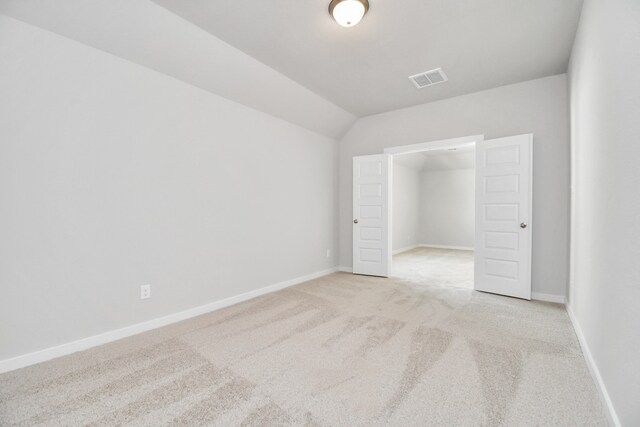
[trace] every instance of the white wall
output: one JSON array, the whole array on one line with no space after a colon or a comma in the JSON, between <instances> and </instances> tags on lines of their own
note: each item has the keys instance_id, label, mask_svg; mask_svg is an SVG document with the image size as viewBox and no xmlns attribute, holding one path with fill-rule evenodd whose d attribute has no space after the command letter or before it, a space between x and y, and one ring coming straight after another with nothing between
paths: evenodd
<instances>
[{"instance_id":1,"label":"white wall","mask_svg":"<svg viewBox=\"0 0 640 427\"><path fill-rule=\"evenodd\" d=\"M572 56L569 75L570 87L572 150L572 276L569 295L570 307L617 415L623 426L640 426L640 252L640 74L640 3L636 0L620 0L602 1L586 0Z\"/></svg>"},{"instance_id":2,"label":"white wall","mask_svg":"<svg viewBox=\"0 0 640 427\"><path fill-rule=\"evenodd\" d=\"M420 243L427 245L459 247L473 249L475 240L475 169L454 169L452 170L422 172L420 176Z\"/></svg>"},{"instance_id":3,"label":"white wall","mask_svg":"<svg viewBox=\"0 0 640 427\"><path fill-rule=\"evenodd\" d=\"M336 254L336 141L225 99L133 63L0 15L0 222L3 226L0 241L0 360L155 318L328 268L336 263L325 255L328 248ZM139 301L139 285L152 283L152 299Z\"/></svg>"},{"instance_id":4,"label":"white wall","mask_svg":"<svg viewBox=\"0 0 640 427\"><path fill-rule=\"evenodd\" d=\"M516 84L360 119L340 142L339 176L340 182L340 266L352 266L352 171L352 156L380 153L388 147L484 133L486 139L529 133L534 133L534 147L532 287L534 292L561 295L565 295L568 281L569 173L569 144L566 75L560 75Z\"/></svg>"},{"instance_id":5,"label":"white wall","mask_svg":"<svg viewBox=\"0 0 640 427\"><path fill-rule=\"evenodd\" d=\"M392 218L392 248L394 252L419 244L419 221L420 199L420 175L419 171L404 165L394 162L393 169Z\"/></svg>"}]
</instances>

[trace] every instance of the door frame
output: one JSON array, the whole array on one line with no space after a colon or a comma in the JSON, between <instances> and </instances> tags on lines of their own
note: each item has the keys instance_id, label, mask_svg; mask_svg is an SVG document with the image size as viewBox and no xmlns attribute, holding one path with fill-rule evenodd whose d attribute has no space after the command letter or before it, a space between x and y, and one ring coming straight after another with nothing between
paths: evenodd
<instances>
[{"instance_id":1,"label":"door frame","mask_svg":"<svg viewBox=\"0 0 640 427\"><path fill-rule=\"evenodd\" d=\"M439 140L407 145L390 147L384 149L383 153L386 154L397 155L406 154L443 149L454 148L465 146L484 141L484 134L475 135Z\"/></svg>"},{"instance_id":2,"label":"door frame","mask_svg":"<svg viewBox=\"0 0 640 427\"><path fill-rule=\"evenodd\" d=\"M394 155L399 155L453 148L457 148L480 143L484 141L484 134L467 136L426 142L414 144L390 147L384 149L383 153L391 155L393 163ZM389 237L390 245L392 245L393 239L392 231L394 226L389 218ZM393 200L393 174L390 175L390 186L389 190L390 200ZM393 256L389 264L389 274L392 270L393 262ZM390 209L394 209L391 205ZM390 250L392 253L392 246Z\"/></svg>"}]
</instances>

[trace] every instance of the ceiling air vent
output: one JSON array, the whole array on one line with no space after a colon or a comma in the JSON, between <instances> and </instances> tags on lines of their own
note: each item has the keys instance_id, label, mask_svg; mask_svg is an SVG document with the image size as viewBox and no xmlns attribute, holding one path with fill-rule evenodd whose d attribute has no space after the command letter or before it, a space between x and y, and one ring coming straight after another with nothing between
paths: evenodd
<instances>
[{"instance_id":1,"label":"ceiling air vent","mask_svg":"<svg viewBox=\"0 0 640 427\"><path fill-rule=\"evenodd\" d=\"M414 75L408 77L418 89L449 81L447 77L441 68L436 69L432 70L421 73Z\"/></svg>"}]
</instances>

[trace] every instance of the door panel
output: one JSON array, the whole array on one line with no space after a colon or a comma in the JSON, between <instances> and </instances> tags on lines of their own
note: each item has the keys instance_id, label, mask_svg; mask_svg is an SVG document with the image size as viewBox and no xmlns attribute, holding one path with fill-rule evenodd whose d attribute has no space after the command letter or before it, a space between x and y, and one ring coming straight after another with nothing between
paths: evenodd
<instances>
[{"instance_id":1,"label":"door panel","mask_svg":"<svg viewBox=\"0 0 640 427\"><path fill-rule=\"evenodd\" d=\"M391 230L391 203L389 191L391 178L392 158L387 154L361 156L353 157L353 273L388 277L391 264L390 236Z\"/></svg>"},{"instance_id":2,"label":"door panel","mask_svg":"<svg viewBox=\"0 0 640 427\"><path fill-rule=\"evenodd\" d=\"M532 135L528 134L480 142L476 146L476 232L475 255L475 290L494 293L526 299L531 299L531 270L532 190Z\"/></svg>"}]
</instances>

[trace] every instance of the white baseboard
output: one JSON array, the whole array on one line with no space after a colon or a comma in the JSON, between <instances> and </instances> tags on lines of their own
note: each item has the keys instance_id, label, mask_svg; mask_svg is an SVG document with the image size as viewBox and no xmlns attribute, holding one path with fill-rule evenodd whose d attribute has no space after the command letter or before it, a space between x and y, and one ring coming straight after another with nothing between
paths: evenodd
<instances>
[{"instance_id":1,"label":"white baseboard","mask_svg":"<svg viewBox=\"0 0 640 427\"><path fill-rule=\"evenodd\" d=\"M339 266L341 267L338 267L338 271L343 272L352 273L353 271L352 267L343 266Z\"/></svg>"},{"instance_id":2,"label":"white baseboard","mask_svg":"<svg viewBox=\"0 0 640 427\"><path fill-rule=\"evenodd\" d=\"M420 244L419 247L431 248L440 249L462 250L474 251L473 250L475 249L472 247L454 246L440 245L424 244Z\"/></svg>"},{"instance_id":3,"label":"white baseboard","mask_svg":"<svg viewBox=\"0 0 640 427\"><path fill-rule=\"evenodd\" d=\"M532 292L530 297L534 300L550 302L564 304L566 303L566 299L565 296L561 295L541 293L536 292Z\"/></svg>"},{"instance_id":4,"label":"white baseboard","mask_svg":"<svg viewBox=\"0 0 640 427\"><path fill-rule=\"evenodd\" d=\"M602 379L601 375L589 348L581 328L571 308L570 304L566 304L566 309L578 339L587 365L597 387L602 399L605 403L608 410L609 419L612 424L617 427L621 427L621 424L614 407L608 392Z\"/></svg>"},{"instance_id":5,"label":"white baseboard","mask_svg":"<svg viewBox=\"0 0 640 427\"><path fill-rule=\"evenodd\" d=\"M411 250L416 248L420 246L418 245L412 245L402 248L398 249L393 251L392 254L395 255Z\"/></svg>"},{"instance_id":6,"label":"white baseboard","mask_svg":"<svg viewBox=\"0 0 640 427\"><path fill-rule=\"evenodd\" d=\"M174 323L214 311L273 292L323 276L336 272L339 268L331 268L278 283L265 287L176 313L100 334L23 355L0 361L0 373L11 371L91 348Z\"/></svg>"}]
</instances>

